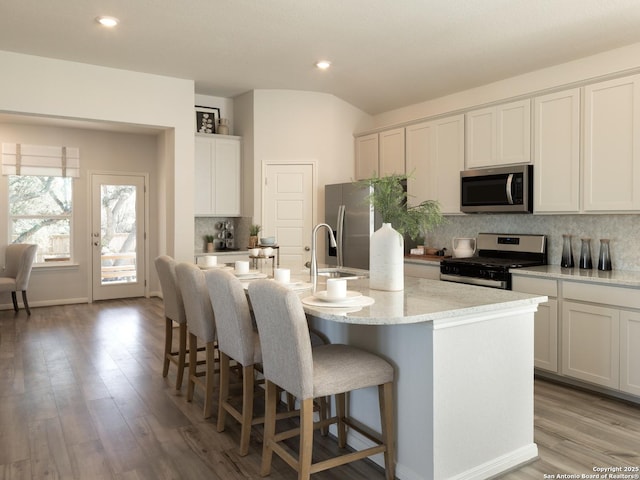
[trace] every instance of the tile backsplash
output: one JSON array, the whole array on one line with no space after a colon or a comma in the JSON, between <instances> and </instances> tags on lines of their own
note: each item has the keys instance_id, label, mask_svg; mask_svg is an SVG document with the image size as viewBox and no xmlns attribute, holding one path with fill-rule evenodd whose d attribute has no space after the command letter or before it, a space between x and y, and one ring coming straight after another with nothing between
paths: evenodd
<instances>
[{"instance_id":1,"label":"tile backsplash","mask_svg":"<svg viewBox=\"0 0 640 480\"><path fill-rule=\"evenodd\" d=\"M501 214L476 214L478 215L448 216L446 224L427 235L425 242L428 246L451 249L452 237L474 237L479 233L526 233L547 235L548 255L548 264L560 265L562 250L562 234L569 234L573 236L572 243L574 258L577 264L581 245L580 237L591 237L591 250L594 268L597 264L601 238L609 238L613 269L622 270L640 271L640 214L598 215L553 215Z\"/></svg>"}]
</instances>

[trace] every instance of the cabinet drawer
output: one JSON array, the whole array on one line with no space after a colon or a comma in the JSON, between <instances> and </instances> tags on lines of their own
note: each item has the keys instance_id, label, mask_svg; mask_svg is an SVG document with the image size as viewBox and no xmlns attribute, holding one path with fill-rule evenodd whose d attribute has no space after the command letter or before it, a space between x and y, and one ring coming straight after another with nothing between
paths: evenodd
<instances>
[{"instance_id":1,"label":"cabinet drawer","mask_svg":"<svg viewBox=\"0 0 640 480\"><path fill-rule=\"evenodd\" d=\"M628 287L617 287L598 284L591 284L565 281L562 286L563 298L593 303L597 303L619 307L628 308L640 309L640 289Z\"/></svg>"},{"instance_id":2,"label":"cabinet drawer","mask_svg":"<svg viewBox=\"0 0 640 480\"><path fill-rule=\"evenodd\" d=\"M512 289L519 292L549 296L550 297L557 297L557 293L558 289L556 280L533 277L523 277L514 275L512 279Z\"/></svg>"}]
</instances>

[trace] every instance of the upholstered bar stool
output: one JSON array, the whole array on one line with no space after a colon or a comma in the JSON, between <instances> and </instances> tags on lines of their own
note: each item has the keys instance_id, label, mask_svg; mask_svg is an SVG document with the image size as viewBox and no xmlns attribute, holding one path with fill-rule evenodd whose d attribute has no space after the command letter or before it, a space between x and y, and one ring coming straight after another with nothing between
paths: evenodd
<instances>
[{"instance_id":1,"label":"upholstered bar stool","mask_svg":"<svg viewBox=\"0 0 640 480\"><path fill-rule=\"evenodd\" d=\"M5 256L5 263L4 270L0 272L0 292L11 292L12 300L15 312L19 311L16 295L18 291L22 291L22 297L27 315L31 314L27 298L27 290L33 263L37 252L37 245L33 244L10 244L6 247Z\"/></svg>"},{"instance_id":2,"label":"upholstered bar stool","mask_svg":"<svg viewBox=\"0 0 640 480\"><path fill-rule=\"evenodd\" d=\"M319 346L312 349L306 318L301 301L297 293L269 280L259 280L249 284L249 293L260 336L266 385L266 404L263 451L261 472L263 476L270 473L273 452L278 455L297 471L299 480L309 479L311 474L380 453L384 454L386 478L392 480L395 475L395 449L392 393L394 376L393 367L384 359L360 349L345 345L332 344ZM357 452L353 452L312 464L313 434L313 398L335 395L337 415L325 422L337 423L338 443L340 447L346 447L346 425L374 441L377 445ZM350 391L373 386L378 386L382 430L381 439L362 431L348 419L345 404L345 394ZM300 428L284 432L275 433L276 385L300 399ZM280 442L299 434L299 454L297 459Z\"/></svg>"},{"instance_id":3,"label":"upholstered bar stool","mask_svg":"<svg viewBox=\"0 0 640 480\"><path fill-rule=\"evenodd\" d=\"M204 274L197 266L187 263L179 263L176 267L176 274L185 309L189 339L189 369L188 378L187 401L192 402L194 390L196 384L204 388L205 392L204 399L204 418L209 418L212 413L216 349L215 344L216 331L213 312ZM204 372L197 370L198 341L205 343L205 368ZM204 382L200 379L204 375Z\"/></svg>"},{"instance_id":4,"label":"upholstered bar stool","mask_svg":"<svg viewBox=\"0 0 640 480\"><path fill-rule=\"evenodd\" d=\"M252 424L263 423L263 418L253 418L254 387L255 379L254 367L261 363L262 359L258 334L254 329L247 297L241 282L231 273L221 270L208 270L205 275L216 323L217 337L220 360L220 383L217 428L219 432L224 431L227 412L241 424L240 455L245 456L248 452ZM230 360L234 360L241 367L242 379L242 410L240 411L231 404L229 394Z\"/></svg>"},{"instance_id":5,"label":"upholstered bar stool","mask_svg":"<svg viewBox=\"0 0 640 480\"><path fill-rule=\"evenodd\" d=\"M170 363L177 364L176 390L180 390L182 385L184 371L188 364L186 363L187 345L187 329L186 316L182 296L177 281L175 270L177 263L174 259L169 256L164 255L155 258L155 264L162 290L165 316L165 343L163 363L163 378L168 375ZM174 322L178 325L179 331L179 343L177 351L173 351L173 326Z\"/></svg>"}]
</instances>

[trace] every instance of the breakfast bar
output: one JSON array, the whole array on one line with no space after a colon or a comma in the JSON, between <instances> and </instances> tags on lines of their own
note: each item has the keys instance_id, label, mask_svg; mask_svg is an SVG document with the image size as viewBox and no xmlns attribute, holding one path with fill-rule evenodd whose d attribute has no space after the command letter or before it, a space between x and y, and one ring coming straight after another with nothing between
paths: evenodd
<instances>
[{"instance_id":1,"label":"breakfast bar","mask_svg":"<svg viewBox=\"0 0 640 480\"><path fill-rule=\"evenodd\" d=\"M404 480L450 479L485 479L537 458L537 448L533 436L533 317L539 303L546 301L546 297L405 276L405 289L399 292L370 290L368 279L349 280L348 289L373 299L374 303L366 307L305 306L311 327L327 336L332 343L347 343L379 354L392 363L396 370L397 478ZM377 392L371 388L353 392L349 400L352 416L367 425L379 426ZM348 442L355 448L370 446L370 440L350 433ZM382 458L373 459L382 466Z\"/></svg>"}]
</instances>

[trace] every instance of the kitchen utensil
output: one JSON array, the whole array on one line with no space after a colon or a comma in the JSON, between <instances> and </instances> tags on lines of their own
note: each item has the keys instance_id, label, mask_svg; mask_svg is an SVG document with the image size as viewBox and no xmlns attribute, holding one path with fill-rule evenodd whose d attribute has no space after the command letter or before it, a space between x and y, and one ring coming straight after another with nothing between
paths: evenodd
<instances>
[{"instance_id":1,"label":"kitchen utensil","mask_svg":"<svg viewBox=\"0 0 640 480\"><path fill-rule=\"evenodd\" d=\"M459 258L464 258L471 257L474 255L476 248L476 238L456 238L458 237L452 239L452 248L454 253L454 257Z\"/></svg>"}]
</instances>

